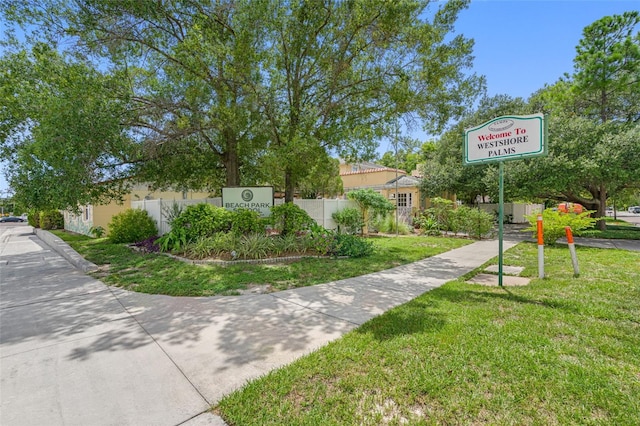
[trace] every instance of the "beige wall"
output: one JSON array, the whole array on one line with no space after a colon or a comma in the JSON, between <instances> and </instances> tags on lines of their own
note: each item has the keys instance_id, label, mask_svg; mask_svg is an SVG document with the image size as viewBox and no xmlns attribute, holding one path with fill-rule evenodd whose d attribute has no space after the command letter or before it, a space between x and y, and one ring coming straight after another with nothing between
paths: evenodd
<instances>
[{"instance_id":1,"label":"beige wall","mask_svg":"<svg viewBox=\"0 0 640 426\"><path fill-rule=\"evenodd\" d=\"M395 170L384 169L380 171L369 171L359 172L341 175L343 183L343 188L346 193L349 189L368 188L372 188L377 190L381 190L383 185L399 176L407 175L404 173L400 172L396 175Z\"/></svg>"}]
</instances>

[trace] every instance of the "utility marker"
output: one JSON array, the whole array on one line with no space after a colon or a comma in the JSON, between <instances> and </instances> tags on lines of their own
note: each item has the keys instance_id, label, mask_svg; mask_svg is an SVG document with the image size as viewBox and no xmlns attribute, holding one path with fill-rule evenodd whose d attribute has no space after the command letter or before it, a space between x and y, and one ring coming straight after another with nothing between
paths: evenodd
<instances>
[{"instance_id":1,"label":"utility marker","mask_svg":"<svg viewBox=\"0 0 640 426\"><path fill-rule=\"evenodd\" d=\"M571 255L574 272L574 277L579 277L579 269L574 241L571 228L568 226L566 226L565 229L569 249Z\"/></svg>"}]
</instances>

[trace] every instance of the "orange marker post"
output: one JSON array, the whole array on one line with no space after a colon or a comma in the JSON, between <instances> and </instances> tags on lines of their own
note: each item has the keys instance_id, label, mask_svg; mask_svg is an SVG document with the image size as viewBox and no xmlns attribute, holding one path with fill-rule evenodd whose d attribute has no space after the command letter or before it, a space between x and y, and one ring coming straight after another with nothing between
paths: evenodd
<instances>
[{"instance_id":1,"label":"orange marker post","mask_svg":"<svg viewBox=\"0 0 640 426\"><path fill-rule=\"evenodd\" d=\"M574 277L579 277L579 269L576 252L571 228L566 225L565 230L568 244L572 260L573 267L574 271Z\"/></svg>"},{"instance_id":2,"label":"orange marker post","mask_svg":"<svg viewBox=\"0 0 640 426\"><path fill-rule=\"evenodd\" d=\"M537 217L537 231L538 253L538 264L539 278L545 278L544 269L544 250L543 223L543 219L541 213Z\"/></svg>"}]
</instances>

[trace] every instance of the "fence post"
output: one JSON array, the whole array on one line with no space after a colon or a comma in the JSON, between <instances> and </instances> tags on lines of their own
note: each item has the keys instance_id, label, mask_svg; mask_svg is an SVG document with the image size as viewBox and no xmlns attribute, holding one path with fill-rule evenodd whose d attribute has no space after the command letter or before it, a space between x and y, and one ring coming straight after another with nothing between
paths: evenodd
<instances>
[{"instance_id":1,"label":"fence post","mask_svg":"<svg viewBox=\"0 0 640 426\"><path fill-rule=\"evenodd\" d=\"M540 213L537 217L537 232L538 254L538 268L539 278L545 278L544 269L544 248L543 225L543 218Z\"/></svg>"},{"instance_id":2,"label":"fence post","mask_svg":"<svg viewBox=\"0 0 640 426\"><path fill-rule=\"evenodd\" d=\"M576 252L573 237L571 228L568 226L566 226L565 229L568 245L570 251L574 272L574 277L579 277L579 269Z\"/></svg>"}]
</instances>

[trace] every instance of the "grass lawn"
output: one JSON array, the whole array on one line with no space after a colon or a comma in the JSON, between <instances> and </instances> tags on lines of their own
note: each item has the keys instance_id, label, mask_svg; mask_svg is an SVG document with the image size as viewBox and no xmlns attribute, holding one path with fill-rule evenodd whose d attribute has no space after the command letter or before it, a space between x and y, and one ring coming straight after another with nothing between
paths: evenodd
<instances>
[{"instance_id":1,"label":"grass lawn","mask_svg":"<svg viewBox=\"0 0 640 426\"><path fill-rule=\"evenodd\" d=\"M375 272L422 259L471 243L467 239L417 236L407 237L373 237L377 249L372 256L355 259L327 259L308 258L293 262L272 264L241 264L230 266L204 265L192 265L158 254L136 252L122 244L111 244L105 239L94 239L61 231L52 231L67 242L84 257L102 268L91 275L108 284L139 292L177 296L204 296L237 294L241 291L256 286L271 286L272 291L313 285Z\"/></svg>"},{"instance_id":2,"label":"grass lawn","mask_svg":"<svg viewBox=\"0 0 640 426\"><path fill-rule=\"evenodd\" d=\"M372 320L338 340L295 362L248 384L242 389L222 399L214 410L231 425L421 425L438 424L561 425L640 425L640 252L576 247L582 275L574 279L569 252L566 247L545 247L545 280L534 278L528 286L501 289L452 281ZM505 264L525 266L524 276L537 276L537 246L533 243L522 243L505 253Z\"/></svg>"},{"instance_id":3,"label":"grass lawn","mask_svg":"<svg viewBox=\"0 0 640 426\"><path fill-rule=\"evenodd\" d=\"M636 226L632 223L627 222L621 219L615 220L611 217L606 217L607 229L604 231L593 229L583 231L578 235L580 236L592 238L619 239L627 239L640 240L640 227Z\"/></svg>"}]
</instances>

